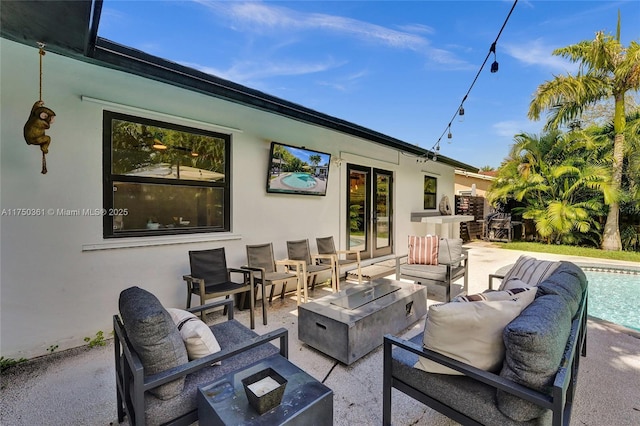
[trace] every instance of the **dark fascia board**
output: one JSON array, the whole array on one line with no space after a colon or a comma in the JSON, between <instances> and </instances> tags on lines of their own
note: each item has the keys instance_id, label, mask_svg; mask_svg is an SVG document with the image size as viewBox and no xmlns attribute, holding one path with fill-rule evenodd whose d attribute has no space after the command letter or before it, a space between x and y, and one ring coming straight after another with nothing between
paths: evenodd
<instances>
[{"instance_id":1,"label":"dark fascia board","mask_svg":"<svg viewBox=\"0 0 640 426\"><path fill-rule=\"evenodd\" d=\"M86 53L86 49L89 42L88 36L89 24L93 5L91 0L73 1L47 0L32 0L28 1L2 0L0 16L0 36L24 44L36 47L38 42L45 43L45 50L71 57L80 58Z\"/></svg>"},{"instance_id":2,"label":"dark fascia board","mask_svg":"<svg viewBox=\"0 0 640 426\"><path fill-rule=\"evenodd\" d=\"M94 63L155 80L186 89L283 116L306 123L330 129L357 137L419 157L431 156L433 152L378 132L273 96L257 90L181 65L111 41L98 36L90 60ZM478 168L438 154L437 161L455 168L476 172Z\"/></svg>"}]
</instances>

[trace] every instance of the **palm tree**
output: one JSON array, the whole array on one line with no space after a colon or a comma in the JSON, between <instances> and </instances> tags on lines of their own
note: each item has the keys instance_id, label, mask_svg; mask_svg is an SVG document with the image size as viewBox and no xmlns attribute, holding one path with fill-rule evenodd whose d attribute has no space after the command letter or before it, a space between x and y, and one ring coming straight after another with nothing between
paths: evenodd
<instances>
[{"instance_id":1,"label":"palm tree","mask_svg":"<svg viewBox=\"0 0 640 426\"><path fill-rule=\"evenodd\" d=\"M618 16L617 32L615 37L597 31L594 39L554 50L552 54L564 57L575 63L579 63L580 67L577 75L562 75L542 84L531 102L528 115L530 119L539 120L542 111L550 111L545 129L556 129L577 119L585 108L600 101L613 97L615 104L613 117L615 137L612 162L611 189L612 197L604 198L609 207L601 247L605 250L621 250L621 242L619 228L619 195L622 179L625 140L624 133L626 123L625 116L625 94L630 91L637 91L640 87L640 44L632 40L627 49L620 43L620 16Z\"/></svg>"},{"instance_id":2,"label":"palm tree","mask_svg":"<svg viewBox=\"0 0 640 426\"><path fill-rule=\"evenodd\" d=\"M608 189L609 171L601 166L599 161L606 149L602 142L602 138L596 138L583 131L576 131L564 134L556 130L539 136L525 133L517 135L509 156L500 167L497 180L492 184L488 196L490 202L507 202L511 197L525 206L513 210L521 210L523 218L533 220L538 235L549 242L579 243L599 241L599 231L601 227L596 218L603 214L602 201Z\"/></svg>"}]
</instances>

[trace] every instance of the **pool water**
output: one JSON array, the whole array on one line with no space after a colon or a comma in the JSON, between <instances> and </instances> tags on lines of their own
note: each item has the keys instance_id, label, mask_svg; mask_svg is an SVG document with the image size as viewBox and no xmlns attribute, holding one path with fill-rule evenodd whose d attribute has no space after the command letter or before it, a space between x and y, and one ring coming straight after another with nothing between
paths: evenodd
<instances>
[{"instance_id":1,"label":"pool water","mask_svg":"<svg viewBox=\"0 0 640 426\"><path fill-rule=\"evenodd\" d=\"M303 189L307 189L316 186L317 182L316 182L315 178L308 173L294 172L289 175L282 178L282 182L291 187Z\"/></svg>"},{"instance_id":2,"label":"pool water","mask_svg":"<svg viewBox=\"0 0 640 426\"><path fill-rule=\"evenodd\" d=\"M589 284L588 314L592 316L612 322L640 332L640 310L638 304L640 297L640 275L621 273L614 273L591 271L585 271Z\"/></svg>"}]
</instances>

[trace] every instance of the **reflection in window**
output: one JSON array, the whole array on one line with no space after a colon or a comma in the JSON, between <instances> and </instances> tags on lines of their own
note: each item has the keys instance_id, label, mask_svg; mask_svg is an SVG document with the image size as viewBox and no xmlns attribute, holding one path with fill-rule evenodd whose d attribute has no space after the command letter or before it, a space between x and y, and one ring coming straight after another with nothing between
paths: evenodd
<instances>
[{"instance_id":1,"label":"reflection in window","mask_svg":"<svg viewBox=\"0 0 640 426\"><path fill-rule=\"evenodd\" d=\"M424 176L424 209L436 209L437 184L437 178L429 176Z\"/></svg>"},{"instance_id":2,"label":"reflection in window","mask_svg":"<svg viewBox=\"0 0 640 426\"><path fill-rule=\"evenodd\" d=\"M105 189L105 210L115 213L104 217L104 237L169 234L197 232L229 231L229 202L230 198L229 167L230 136L116 113L104 112Z\"/></svg>"}]
</instances>

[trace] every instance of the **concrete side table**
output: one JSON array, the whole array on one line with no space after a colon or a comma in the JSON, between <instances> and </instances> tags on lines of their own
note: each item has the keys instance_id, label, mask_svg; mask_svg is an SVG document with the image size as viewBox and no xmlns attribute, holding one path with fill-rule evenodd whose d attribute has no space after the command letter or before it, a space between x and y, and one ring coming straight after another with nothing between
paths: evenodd
<instances>
[{"instance_id":1,"label":"concrete side table","mask_svg":"<svg viewBox=\"0 0 640 426\"><path fill-rule=\"evenodd\" d=\"M210 384L199 387L197 394L199 425L203 426L226 425L274 425L305 426L309 425L328 426L333 426L333 391L321 383L280 355L274 355L243 369L228 374ZM270 367L286 379L287 383L282 401L278 406L261 415L250 406L242 383L243 379Z\"/></svg>"}]
</instances>

